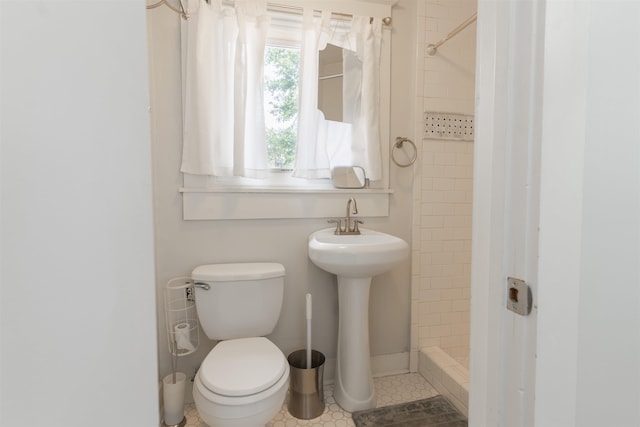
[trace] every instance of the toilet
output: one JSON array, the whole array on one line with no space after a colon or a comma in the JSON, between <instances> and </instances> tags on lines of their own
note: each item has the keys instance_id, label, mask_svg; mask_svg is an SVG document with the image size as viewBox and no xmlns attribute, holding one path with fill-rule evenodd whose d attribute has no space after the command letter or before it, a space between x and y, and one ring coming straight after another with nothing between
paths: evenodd
<instances>
[{"instance_id":1,"label":"toilet","mask_svg":"<svg viewBox=\"0 0 640 427\"><path fill-rule=\"evenodd\" d=\"M289 385L289 365L285 356L276 345L264 337L272 332L278 322L283 300L285 268L279 263L236 263L203 265L193 269L192 278L195 284L196 307L201 328L211 340L221 341L208 353L194 379L193 394L196 407L201 419L211 427L254 427L266 425L282 408Z\"/></svg>"}]
</instances>

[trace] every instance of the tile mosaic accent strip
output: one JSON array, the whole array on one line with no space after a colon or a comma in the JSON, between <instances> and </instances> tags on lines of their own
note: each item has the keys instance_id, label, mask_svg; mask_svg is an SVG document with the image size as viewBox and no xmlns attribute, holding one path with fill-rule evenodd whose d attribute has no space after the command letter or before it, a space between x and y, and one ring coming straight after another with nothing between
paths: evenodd
<instances>
[{"instance_id":1,"label":"tile mosaic accent strip","mask_svg":"<svg viewBox=\"0 0 640 427\"><path fill-rule=\"evenodd\" d=\"M455 140L461 140L472 141L474 138L474 116L454 113L434 112L424 112L425 132L424 138Z\"/></svg>"}]
</instances>

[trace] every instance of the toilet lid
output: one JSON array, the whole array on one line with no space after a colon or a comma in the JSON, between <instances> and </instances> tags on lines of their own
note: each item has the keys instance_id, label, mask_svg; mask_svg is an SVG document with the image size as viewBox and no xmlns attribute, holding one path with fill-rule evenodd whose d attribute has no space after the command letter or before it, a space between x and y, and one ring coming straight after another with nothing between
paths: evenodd
<instances>
[{"instance_id":1,"label":"toilet lid","mask_svg":"<svg viewBox=\"0 0 640 427\"><path fill-rule=\"evenodd\" d=\"M286 360L282 352L270 341L263 337L254 337L222 341L215 346L202 363L200 370L200 378L204 386L215 393L228 396L244 396L260 392L274 385L282 376L286 369Z\"/></svg>"}]
</instances>

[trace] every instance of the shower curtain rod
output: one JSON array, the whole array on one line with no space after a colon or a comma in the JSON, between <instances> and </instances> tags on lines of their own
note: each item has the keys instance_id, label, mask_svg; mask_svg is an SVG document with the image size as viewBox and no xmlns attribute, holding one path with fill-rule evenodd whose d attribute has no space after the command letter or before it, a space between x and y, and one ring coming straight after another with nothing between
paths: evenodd
<instances>
[{"instance_id":1,"label":"shower curtain rod","mask_svg":"<svg viewBox=\"0 0 640 427\"><path fill-rule=\"evenodd\" d=\"M147 9L154 9L164 4L165 5L175 12L180 14L183 18L187 19L189 18L189 14L184 5L183 0L179 0L180 9L172 6L168 0L159 0L158 2L146 6ZM287 13L301 14L303 10L302 7L293 6L293 5L279 3L277 2L267 2L268 7L272 10ZM332 12L332 15L339 16L349 20L354 15L336 12ZM392 21L391 17L384 17L382 21L384 25L389 26ZM222 4L230 5L234 4L233 0L223 0ZM189 0L186 0L186 7L188 7ZM203 0L209 4L210 0Z\"/></svg>"},{"instance_id":2,"label":"shower curtain rod","mask_svg":"<svg viewBox=\"0 0 640 427\"><path fill-rule=\"evenodd\" d=\"M456 35L463 30L472 23L477 20L477 13L474 14L454 29L445 37L440 40L434 44L429 44L427 47L427 53L432 56L436 54L438 48Z\"/></svg>"}]
</instances>

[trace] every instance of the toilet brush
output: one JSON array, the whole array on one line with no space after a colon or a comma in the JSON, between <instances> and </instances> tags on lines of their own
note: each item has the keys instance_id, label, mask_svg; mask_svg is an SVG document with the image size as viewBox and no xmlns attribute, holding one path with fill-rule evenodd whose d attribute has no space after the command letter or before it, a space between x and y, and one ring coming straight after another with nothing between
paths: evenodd
<instances>
[{"instance_id":1,"label":"toilet brush","mask_svg":"<svg viewBox=\"0 0 640 427\"><path fill-rule=\"evenodd\" d=\"M176 376L178 360L177 349L177 343L174 339L174 343L175 347L174 347L176 350L172 352L172 358L171 362L172 370L172 384L176 384Z\"/></svg>"},{"instance_id":2,"label":"toilet brush","mask_svg":"<svg viewBox=\"0 0 640 427\"><path fill-rule=\"evenodd\" d=\"M306 357L306 361L307 369L311 369L312 365L311 357L312 353L311 342L311 330L312 308L312 297L310 293L306 293L306 310L307 332L307 340Z\"/></svg>"}]
</instances>

